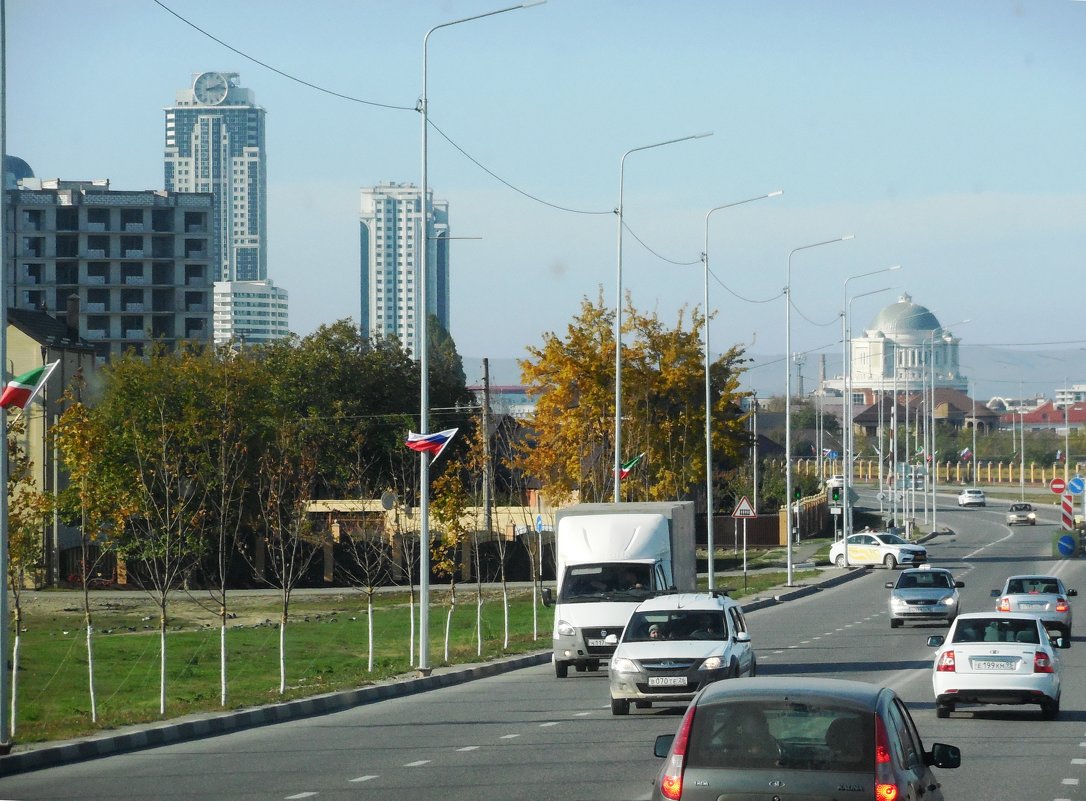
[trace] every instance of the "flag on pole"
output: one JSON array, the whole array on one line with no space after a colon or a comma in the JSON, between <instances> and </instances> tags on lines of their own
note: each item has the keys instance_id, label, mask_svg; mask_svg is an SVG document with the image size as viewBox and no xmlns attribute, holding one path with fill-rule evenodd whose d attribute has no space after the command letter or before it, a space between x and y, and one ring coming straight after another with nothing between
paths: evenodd
<instances>
[{"instance_id":1,"label":"flag on pole","mask_svg":"<svg viewBox=\"0 0 1086 801\"><path fill-rule=\"evenodd\" d=\"M970 448L966 447L960 452L959 457L961 460L968 461L972 456Z\"/></svg>"},{"instance_id":2,"label":"flag on pole","mask_svg":"<svg viewBox=\"0 0 1086 801\"><path fill-rule=\"evenodd\" d=\"M619 480L625 480L633 468L639 464L645 455L645 452L643 452L632 459L621 465L619 473Z\"/></svg>"},{"instance_id":3,"label":"flag on pole","mask_svg":"<svg viewBox=\"0 0 1086 801\"><path fill-rule=\"evenodd\" d=\"M407 447L418 452L427 452L432 454L432 459L436 460L441 454L445 448L458 431L458 427L430 434L420 434L409 431L406 443Z\"/></svg>"},{"instance_id":4,"label":"flag on pole","mask_svg":"<svg viewBox=\"0 0 1086 801\"><path fill-rule=\"evenodd\" d=\"M839 456L838 452L829 448L823 448L822 451L824 457L832 460L836 460Z\"/></svg>"},{"instance_id":5,"label":"flag on pole","mask_svg":"<svg viewBox=\"0 0 1086 801\"><path fill-rule=\"evenodd\" d=\"M35 398L60 362L53 362L17 376L7 383L0 398L0 408L8 409L13 406L23 409Z\"/></svg>"}]
</instances>

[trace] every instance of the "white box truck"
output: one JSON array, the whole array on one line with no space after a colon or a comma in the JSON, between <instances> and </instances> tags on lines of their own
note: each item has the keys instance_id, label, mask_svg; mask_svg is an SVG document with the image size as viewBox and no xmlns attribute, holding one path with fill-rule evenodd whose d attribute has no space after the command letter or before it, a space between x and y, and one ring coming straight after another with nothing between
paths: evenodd
<instances>
[{"instance_id":1,"label":"white box truck","mask_svg":"<svg viewBox=\"0 0 1086 801\"><path fill-rule=\"evenodd\" d=\"M616 646L604 642L609 634L620 635L636 606L646 598L665 592L691 592L696 590L696 570L694 505L692 501L667 502L579 504L557 511L555 535L556 590L543 589L543 604L555 607L553 635L553 662L557 678L566 678L570 664L578 671L598 670L601 662L609 659Z\"/></svg>"}]
</instances>

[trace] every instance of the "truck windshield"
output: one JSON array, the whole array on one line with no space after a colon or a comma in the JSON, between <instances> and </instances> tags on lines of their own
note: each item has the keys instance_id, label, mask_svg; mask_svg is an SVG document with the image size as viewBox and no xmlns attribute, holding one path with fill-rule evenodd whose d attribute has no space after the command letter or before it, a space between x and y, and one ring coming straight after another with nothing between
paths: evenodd
<instances>
[{"instance_id":1,"label":"truck windshield","mask_svg":"<svg viewBox=\"0 0 1086 801\"><path fill-rule=\"evenodd\" d=\"M559 599L560 602L589 602L603 600L630 599L637 600L647 597L651 594L651 564L613 563L602 563L571 566L566 570Z\"/></svg>"}]
</instances>

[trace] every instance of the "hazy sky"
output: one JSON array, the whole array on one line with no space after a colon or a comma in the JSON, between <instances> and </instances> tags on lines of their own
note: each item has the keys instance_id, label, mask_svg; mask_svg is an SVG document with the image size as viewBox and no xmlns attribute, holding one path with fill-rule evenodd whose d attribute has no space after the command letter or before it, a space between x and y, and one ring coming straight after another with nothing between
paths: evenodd
<instances>
[{"instance_id":1,"label":"hazy sky","mask_svg":"<svg viewBox=\"0 0 1086 801\"><path fill-rule=\"evenodd\" d=\"M753 341L752 352L784 353L787 256L791 249L852 233L854 240L798 252L793 259L792 349L839 355L845 278L900 263L901 271L849 282L849 295L895 287L852 303L855 333L904 291L963 339L962 366L969 372L969 348L989 345L1066 348L1053 377L1086 382L1084 296L1086 237L1086 3L1073 0L551 0L543 5L437 30L429 40L430 119L461 149L520 192L500 183L435 132L430 135L429 179L437 197L449 201L452 243L452 333L464 358L518 358L547 331L562 332L585 296L615 304L619 159L630 149L708 130L714 136L634 153L626 160L624 207L629 233L624 239L623 282L639 310L655 309L672 325L681 306L702 305L705 212L716 206L783 189L784 196L716 212L710 222L712 350ZM290 292L291 328L301 334L359 312L358 189L384 181L420 183L422 37L434 25L504 7L502 0L123 0L7 0L7 151L25 159L40 178L109 179L114 189L161 189L165 109L201 70L236 71L267 113L270 278ZM337 98L274 71L354 99Z\"/></svg>"}]
</instances>

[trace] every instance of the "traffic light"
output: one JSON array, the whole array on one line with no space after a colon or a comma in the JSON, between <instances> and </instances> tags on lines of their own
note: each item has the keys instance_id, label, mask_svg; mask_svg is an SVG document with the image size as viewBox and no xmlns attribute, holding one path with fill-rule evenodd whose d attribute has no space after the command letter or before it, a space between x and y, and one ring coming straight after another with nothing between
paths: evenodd
<instances>
[{"instance_id":1,"label":"traffic light","mask_svg":"<svg viewBox=\"0 0 1086 801\"><path fill-rule=\"evenodd\" d=\"M797 486L794 490L794 500L799 501L802 496L801 489Z\"/></svg>"},{"instance_id":2,"label":"traffic light","mask_svg":"<svg viewBox=\"0 0 1086 801\"><path fill-rule=\"evenodd\" d=\"M835 486L831 490L831 499L833 504L837 506L840 502L841 496L841 488Z\"/></svg>"}]
</instances>

